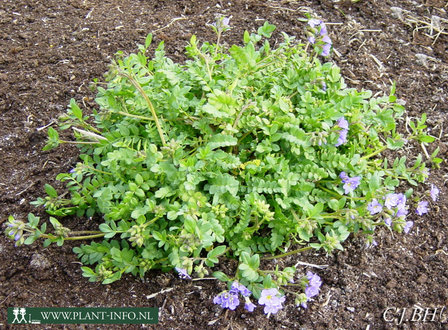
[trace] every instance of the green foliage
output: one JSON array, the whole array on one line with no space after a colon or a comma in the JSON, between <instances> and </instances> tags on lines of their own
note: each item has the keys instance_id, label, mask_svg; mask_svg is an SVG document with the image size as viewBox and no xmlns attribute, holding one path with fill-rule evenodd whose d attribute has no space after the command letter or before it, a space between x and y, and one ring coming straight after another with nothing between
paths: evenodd
<instances>
[{"instance_id":1,"label":"green foliage","mask_svg":"<svg viewBox=\"0 0 448 330\"><path fill-rule=\"evenodd\" d=\"M142 276L150 269L170 269L178 267L202 276L225 255L239 261L237 274L212 273L220 280L227 281L235 278L249 285L256 295L264 287L282 285L293 278L295 267L270 273L260 270L260 261L268 255L284 252L293 243L333 253L353 233L372 234L377 226L384 223L381 218L368 212L367 203L394 191L403 179L412 184L423 181L425 165L420 157L410 169L405 158L397 158L390 167L381 152L403 148L406 141L396 132L397 120L403 115L403 108L394 102L393 89L390 96L373 98L371 92L347 88L337 66L332 63L321 63L317 57L307 54L303 45L294 43L294 38L283 33L284 42L272 49L269 40L275 28L266 22L255 34L244 33L244 46L233 45L228 50L217 44L199 43L194 35L185 50L191 59L182 64L174 62L165 55L163 42L158 46L152 59L145 55L152 39L150 34L138 53L123 57L120 53L107 76L107 87L99 87L96 101L100 108L86 116L73 99L60 125L62 129L73 128L81 151L80 161L72 172L60 174L57 178L66 183L70 198L64 198L50 185L45 186L47 197L38 199L34 204L44 206L50 215L62 217L75 214L79 217L99 215L103 222L98 224L99 231L86 238L104 237L103 241L74 248L84 265L83 274L91 280L107 284L117 280L125 273ZM30 226L38 231L26 240L27 245L40 236L59 244L73 236L54 218L49 218L57 234L49 235L31 217ZM346 195L339 176L342 171L362 178L358 188ZM424 131L425 117L416 123L409 123L416 139L424 144L433 141ZM341 129L336 121L344 117L350 124L346 142L336 147ZM49 128L47 150L61 143L57 130ZM433 162L439 162L434 151Z\"/></svg>"}]
</instances>

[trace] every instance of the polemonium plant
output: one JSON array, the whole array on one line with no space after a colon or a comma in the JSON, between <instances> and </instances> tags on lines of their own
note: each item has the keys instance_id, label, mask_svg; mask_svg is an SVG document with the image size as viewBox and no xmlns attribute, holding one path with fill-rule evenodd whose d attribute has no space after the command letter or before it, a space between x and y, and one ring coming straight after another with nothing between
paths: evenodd
<instances>
[{"instance_id":1,"label":"polemonium plant","mask_svg":"<svg viewBox=\"0 0 448 330\"><path fill-rule=\"evenodd\" d=\"M152 34L148 36L136 55L118 54L106 77L106 83L97 85L97 110L87 113L72 99L67 114L59 119L59 129L49 127L46 151L68 142L79 144L80 158L73 170L58 175L57 179L66 184L66 191L59 191L50 185L44 185L46 195L33 202L36 207L43 207L50 216L43 220L30 213L27 219L16 219L11 215L5 225L5 233L17 246L44 239L44 246L82 239L83 243L73 249L82 262L83 275L93 282L112 283L127 273L142 277L153 269L175 270L181 279L188 281L211 275L227 284L227 289L213 297L214 303L226 309L254 311L258 303L269 316L282 309L288 297L294 297L297 305L307 307L323 288L320 276L290 265L282 267L272 261L312 249L329 254L342 250L344 241L354 232L372 241L377 227L381 225L398 232L409 233L419 220L411 209L421 215L430 211L429 204L405 184L419 186L429 178L427 165L440 163L436 149L425 164L422 155L411 161L402 156L393 160L394 152L413 140L426 147L435 139L426 133L426 114L415 122L407 121L410 134L404 137L396 129L405 109L396 102L394 85L389 95L373 97L371 91L348 88L337 65L327 61L332 45L327 26L319 18L306 21L308 43L301 43L285 33L278 34L275 42L270 41L276 27L267 22L254 33L245 32L242 44L229 46L219 41L232 24L230 19L222 17L212 27L217 35L217 43L201 42L193 35L186 48L187 61L178 64L165 55L164 43L152 48ZM93 218L93 230L75 231L65 226L63 218L71 216L78 219ZM235 269L218 270L217 266L225 257L235 260ZM59 131L73 129L74 141L62 140ZM429 193L433 202L438 199L439 191L434 185Z\"/></svg>"}]
</instances>

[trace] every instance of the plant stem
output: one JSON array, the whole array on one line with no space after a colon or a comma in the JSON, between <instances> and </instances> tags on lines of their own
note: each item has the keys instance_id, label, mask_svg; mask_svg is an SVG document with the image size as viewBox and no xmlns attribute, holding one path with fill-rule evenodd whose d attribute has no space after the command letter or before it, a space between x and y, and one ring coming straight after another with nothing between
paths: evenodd
<instances>
[{"instance_id":1,"label":"plant stem","mask_svg":"<svg viewBox=\"0 0 448 330\"><path fill-rule=\"evenodd\" d=\"M85 236L67 237L64 238L64 240L78 240L91 239L103 237L106 234L104 233L100 234L90 235Z\"/></svg>"},{"instance_id":2,"label":"plant stem","mask_svg":"<svg viewBox=\"0 0 448 330\"><path fill-rule=\"evenodd\" d=\"M76 235L93 234L103 234L103 232L99 231L71 231L70 234Z\"/></svg>"},{"instance_id":3,"label":"plant stem","mask_svg":"<svg viewBox=\"0 0 448 330\"><path fill-rule=\"evenodd\" d=\"M72 144L97 144L101 142L99 141L95 141L97 142L91 141L93 142L83 141L73 141L59 140L59 143Z\"/></svg>"},{"instance_id":4,"label":"plant stem","mask_svg":"<svg viewBox=\"0 0 448 330\"><path fill-rule=\"evenodd\" d=\"M370 158L382 152L387 149L387 146L385 146L368 155L364 156L360 158L362 160Z\"/></svg>"},{"instance_id":5,"label":"plant stem","mask_svg":"<svg viewBox=\"0 0 448 330\"><path fill-rule=\"evenodd\" d=\"M287 256L299 253L312 249L312 247L311 246L308 246L295 250L281 254L272 256L264 257L260 258L263 260L269 260L286 257Z\"/></svg>"},{"instance_id":6,"label":"plant stem","mask_svg":"<svg viewBox=\"0 0 448 330\"><path fill-rule=\"evenodd\" d=\"M139 119L143 120L154 121L154 119L153 118L137 115L132 114L121 111L117 111L119 112L115 112L121 115L130 117Z\"/></svg>"},{"instance_id":7,"label":"plant stem","mask_svg":"<svg viewBox=\"0 0 448 330\"><path fill-rule=\"evenodd\" d=\"M164 137L164 133L161 126L154 108L152 103L151 101L141 86L132 76L128 74L123 72L119 72L119 74L127 78L132 84L138 90L145 100L152 114L163 146L166 146L166 142Z\"/></svg>"}]
</instances>

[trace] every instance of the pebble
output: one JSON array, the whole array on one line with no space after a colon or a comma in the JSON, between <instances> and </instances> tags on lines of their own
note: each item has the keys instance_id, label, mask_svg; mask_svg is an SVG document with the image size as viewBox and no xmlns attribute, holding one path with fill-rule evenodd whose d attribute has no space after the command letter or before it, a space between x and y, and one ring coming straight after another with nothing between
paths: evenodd
<instances>
[{"instance_id":1,"label":"pebble","mask_svg":"<svg viewBox=\"0 0 448 330\"><path fill-rule=\"evenodd\" d=\"M399 7L391 7L392 16L401 20L403 20L403 9Z\"/></svg>"},{"instance_id":2,"label":"pebble","mask_svg":"<svg viewBox=\"0 0 448 330\"><path fill-rule=\"evenodd\" d=\"M41 270L49 268L51 265L51 264L46 257L40 254L36 253L35 254L34 253L30 262L30 267L39 270Z\"/></svg>"}]
</instances>

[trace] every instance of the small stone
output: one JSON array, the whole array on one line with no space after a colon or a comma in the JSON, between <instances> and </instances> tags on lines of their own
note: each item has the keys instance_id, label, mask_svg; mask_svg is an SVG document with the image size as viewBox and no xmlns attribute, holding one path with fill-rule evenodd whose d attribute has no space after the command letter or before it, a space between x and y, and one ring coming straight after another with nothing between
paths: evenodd
<instances>
[{"instance_id":1,"label":"small stone","mask_svg":"<svg viewBox=\"0 0 448 330\"><path fill-rule=\"evenodd\" d=\"M403 9L399 7L392 7L390 8L391 10L392 16L401 20L403 20Z\"/></svg>"},{"instance_id":2,"label":"small stone","mask_svg":"<svg viewBox=\"0 0 448 330\"><path fill-rule=\"evenodd\" d=\"M347 307L346 309L351 312L353 312L351 313L355 312L355 308L353 307Z\"/></svg>"},{"instance_id":3,"label":"small stone","mask_svg":"<svg viewBox=\"0 0 448 330\"><path fill-rule=\"evenodd\" d=\"M38 269L36 270L41 270L49 268L51 265L51 264L46 257L40 254L36 253L34 254L33 254L30 264L31 268Z\"/></svg>"},{"instance_id":4,"label":"small stone","mask_svg":"<svg viewBox=\"0 0 448 330\"><path fill-rule=\"evenodd\" d=\"M422 275L418 277L417 282L421 284L425 283L426 281L427 283L427 276L424 274L422 274Z\"/></svg>"},{"instance_id":5,"label":"small stone","mask_svg":"<svg viewBox=\"0 0 448 330\"><path fill-rule=\"evenodd\" d=\"M397 281L394 279L390 280L386 285L386 286L388 289L392 289L396 287L397 285Z\"/></svg>"}]
</instances>

